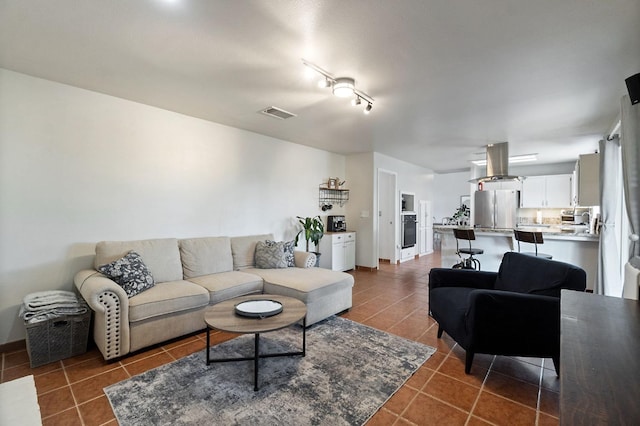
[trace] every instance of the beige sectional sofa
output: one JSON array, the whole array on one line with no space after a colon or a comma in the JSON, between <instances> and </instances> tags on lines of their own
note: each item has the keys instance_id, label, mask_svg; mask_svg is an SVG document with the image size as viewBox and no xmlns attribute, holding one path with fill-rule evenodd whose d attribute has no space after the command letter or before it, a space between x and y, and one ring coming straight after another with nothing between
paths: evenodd
<instances>
[{"instance_id":1,"label":"beige sectional sofa","mask_svg":"<svg viewBox=\"0 0 640 426\"><path fill-rule=\"evenodd\" d=\"M295 251L295 267L272 269L257 269L254 260L255 248L258 241L273 240L273 235L268 234L239 237L208 237L177 240L173 238L135 241L103 242L96 244L95 269L77 272L74 280L75 286L94 312L93 337L105 360L121 357L133 351L205 328L204 311L210 305L238 296L256 293L266 293L291 296L307 303L307 326L311 325L334 314L349 309L352 305L353 275L314 267L316 257L311 253ZM99 266L107 264L125 256L130 250L138 253L153 275L155 286L129 298L123 288L97 270Z\"/></svg>"}]
</instances>

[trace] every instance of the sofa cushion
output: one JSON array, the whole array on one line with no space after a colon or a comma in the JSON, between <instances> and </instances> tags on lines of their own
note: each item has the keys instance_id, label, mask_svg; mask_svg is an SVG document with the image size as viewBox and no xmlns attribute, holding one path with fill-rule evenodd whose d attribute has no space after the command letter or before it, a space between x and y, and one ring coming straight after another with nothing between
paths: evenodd
<instances>
[{"instance_id":1,"label":"sofa cushion","mask_svg":"<svg viewBox=\"0 0 640 426\"><path fill-rule=\"evenodd\" d=\"M99 267L98 271L106 275L123 288L129 298L153 287L155 283L154 278L142 260L140 255L134 251L130 251L127 255L108 264Z\"/></svg>"},{"instance_id":2,"label":"sofa cushion","mask_svg":"<svg viewBox=\"0 0 640 426\"><path fill-rule=\"evenodd\" d=\"M272 234L265 234L263 235L257 235L238 237L231 237L231 245L234 270L239 270L255 267L255 248L258 241L272 240L274 239Z\"/></svg>"},{"instance_id":3,"label":"sofa cushion","mask_svg":"<svg viewBox=\"0 0 640 426\"><path fill-rule=\"evenodd\" d=\"M152 288L129 299L129 321L133 323L139 321L164 315L186 311L203 307L209 305L209 292L202 287L194 283L187 281L180 280L176 281L158 283ZM203 321L203 328L206 326Z\"/></svg>"},{"instance_id":4,"label":"sofa cushion","mask_svg":"<svg viewBox=\"0 0 640 426\"><path fill-rule=\"evenodd\" d=\"M294 251L296 246L294 241L284 241L278 242L267 240L266 243L268 244L281 246L284 252L285 259L287 263L287 267L296 267L295 260Z\"/></svg>"},{"instance_id":5,"label":"sofa cushion","mask_svg":"<svg viewBox=\"0 0 640 426\"><path fill-rule=\"evenodd\" d=\"M264 293L273 293L285 296L291 296L306 303L310 303L318 299L335 292L337 288L352 288L354 283L354 279L352 275L342 272L332 271L327 269L317 268L296 268L276 269L250 269L243 271L263 277L264 283Z\"/></svg>"},{"instance_id":6,"label":"sofa cushion","mask_svg":"<svg viewBox=\"0 0 640 426\"><path fill-rule=\"evenodd\" d=\"M256 293L261 293L263 290L263 282L262 278L256 275L238 271L230 271L192 278L188 280L199 285L206 289L209 293L210 304L214 304L223 301L236 297Z\"/></svg>"},{"instance_id":7,"label":"sofa cushion","mask_svg":"<svg viewBox=\"0 0 640 426\"><path fill-rule=\"evenodd\" d=\"M229 237L207 237L199 238L183 239L179 241L179 246L182 263L183 274L186 279L233 270L233 262L230 239Z\"/></svg>"},{"instance_id":8,"label":"sofa cushion","mask_svg":"<svg viewBox=\"0 0 640 426\"><path fill-rule=\"evenodd\" d=\"M285 254L284 246L275 242L267 240L268 241L259 241L256 243L255 254L255 264L256 268L264 269L277 268L288 268L288 263Z\"/></svg>"},{"instance_id":9,"label":"sofa cushion","mask_svg":"<svg viewBox=\"0 0 640 426\"><path fill-rule=\"evenodd\" d=\"M170 281L183 280L182 267L177 239L173 238L159 239L128 241L103 241L96 244L96 253L94 264L96 271L99 266L107 264L125 256L130 251L134 251L138 253L153 276L156 283Z\"/></svg>"}]
</instances>

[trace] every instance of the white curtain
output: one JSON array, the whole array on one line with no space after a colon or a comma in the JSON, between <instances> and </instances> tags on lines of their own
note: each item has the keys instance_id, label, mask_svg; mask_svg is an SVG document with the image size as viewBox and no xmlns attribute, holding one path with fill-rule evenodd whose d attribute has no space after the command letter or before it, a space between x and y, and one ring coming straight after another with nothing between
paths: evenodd
<instances>
[{"instance_id":1,"label":"white curtain","mask_svg":"<svg viewBox=\"0 0 640 426\"><path fill-rule=\"evenodd\" d=\"M599 142L600 160L600 203L602 224L600 235L598 265L598 277L595 289L596 293L611 296L622 297L623 285L620 268L619 231L616 227L616 218L618 214L622 195L620 177L621 153L619 137L615 136L612 140L603 140Z\"/></svg>"},{"instance_id":2,"label":"white curtain","mask_svg":"<svg viewBox=\"0 0 640 426\"><path fill-rule=\"evenodd\" d=\"M623 179L627 212L629 218L631 234L636 235L640 233L640 104L631 105L629 96L625 95L621 101L621 137L623 168ZM633 243L629 253L631 257L640 255L640 242Z\"/></svg>"},{"instance_id":3,"label":"white curtain","mask_svg":"<svg viewBox=\"0 0 640 426\"><path fill-rule=\"evenodd\" d=\"M640 283L640 242L637 237L640 232L640 104L632 105L629 96L625 95L621 101L621 142L623 169L623 179L626 208L629 221L629 262L625 267L625 275L623 297L637 299L639 294L638 287Z\"/></svg>"}]
</instances>

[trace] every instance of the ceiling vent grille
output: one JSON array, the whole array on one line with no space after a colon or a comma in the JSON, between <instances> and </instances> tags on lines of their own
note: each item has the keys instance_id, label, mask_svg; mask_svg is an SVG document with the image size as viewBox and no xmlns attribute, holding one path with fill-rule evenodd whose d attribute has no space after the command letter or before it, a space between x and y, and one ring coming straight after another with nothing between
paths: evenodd
<instances>
[{"instance_id":1,"label":"ceiling vent grille","mask_svg":"<svg viewBox=\"0 0 640 426\"><path fill-rule=\"evenodd\" d=\"M284 110L276 107L275 106L271 106L266 108L261 111L260 112L265 115L280 119L287 119L292 117L296 117L296 114L291 113Z\"/></svg>"}]
</instances>

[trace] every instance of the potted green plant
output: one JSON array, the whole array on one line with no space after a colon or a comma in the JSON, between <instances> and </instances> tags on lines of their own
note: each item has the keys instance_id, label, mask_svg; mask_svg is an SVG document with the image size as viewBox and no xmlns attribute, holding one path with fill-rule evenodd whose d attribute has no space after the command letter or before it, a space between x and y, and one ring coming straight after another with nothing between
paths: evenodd
<instances>
[{"instance_id":1,"label":"potted green plant","mask_svg":"<svg viewBox=\"0 0 640 426\"><path fill-rule=\"evenodd\" d=\"M469 225L470 209L464 204L462 204L456 211L453 216L453 218L458 225Z\"/></svg>"},{"instance_id":2,"label":"potted green plant","mask_svg":"<svg viewBox=\"0 0 640 426\"><path fill-rule=\"evenodd\" d=\"M310 252L309 242L313 242L315 250L314 254L316 254L316 266L318 266L319 262L320 253L317 251L319 247L319 242L324 234L324 225L320 217L321 216L311 217L303 217L297 216L298 221L303 227L295 237L295 244L297 245L300 236L303 232L306 243L306 251Z\"/></svg>"}]
</instances>

